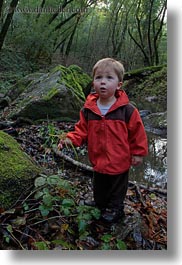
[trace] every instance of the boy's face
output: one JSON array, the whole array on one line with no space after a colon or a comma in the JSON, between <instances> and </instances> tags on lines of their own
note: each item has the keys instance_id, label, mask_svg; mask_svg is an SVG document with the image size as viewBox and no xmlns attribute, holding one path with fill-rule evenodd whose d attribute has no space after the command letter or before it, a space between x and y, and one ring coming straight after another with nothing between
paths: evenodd
<instances>
[{"instance_id":1,"label":"boy's face","mask_svg":"<svg viewBox=\"0 0 182 265\"><path fill-rule=\"evenodd\" d=\"M100 98L104 99L108 99L114 97L115 95L116 90L120 89L122 82L120 82L117 75L113 69L107 68L98 68L95 73L93 81L93 85L96 92L97 93L98 93Z\"/></svg>"}]
</instances>

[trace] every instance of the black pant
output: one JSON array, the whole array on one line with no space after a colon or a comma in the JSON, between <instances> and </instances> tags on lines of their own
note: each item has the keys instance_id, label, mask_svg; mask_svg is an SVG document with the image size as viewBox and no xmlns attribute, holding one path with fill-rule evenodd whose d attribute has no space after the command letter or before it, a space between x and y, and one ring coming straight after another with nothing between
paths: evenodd
<instances>
[{"instance_id":1,"label":"black pant","mask_svg":"<svg viewBox=\"0 0 182 265\"><path fill-rule=\"evenodd\" d=\"M103 174L96 172L94 172L94 180L93 185L94 199L96 204L100 209L105 208L111 208L121 210L125 209L124 208L124 201L126 194L128 186L128 180L129 170L119 175L113 175Z\"/></svg>"}]
</instances>

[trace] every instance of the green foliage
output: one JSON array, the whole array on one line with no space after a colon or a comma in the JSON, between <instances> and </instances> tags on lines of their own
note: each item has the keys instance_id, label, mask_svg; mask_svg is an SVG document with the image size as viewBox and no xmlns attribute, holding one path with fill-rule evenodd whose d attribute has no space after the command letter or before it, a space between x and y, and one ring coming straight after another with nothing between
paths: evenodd
<instances>
[{"instance_id":1,"label":"green foliage","mask_svg":"<svg viewBox=\"0 0 182 265\"><path fill-rule=\"evenodd\" d=\"M31 234L26 236L30 237L31 249L46 250L57 248L62 249L83 249L85 242L94 236L92 235L95 222L100 218L100 212L97 208L78 204L78 195L79 191L74 183L64 178L64 172L60 172L57 174L48 176L44 174L40 174L34 181L34 188L28 196L21 202L21 206L9 210L3 213L4 214L0 217L8 215L10 217L10 222L7 222L7 218L3 223L3 242L10 245L13 240L20 249L25 249L25 243L21 241L23 237L18 237L19 233L24 235L26 225ZM97 237L101 242L95 245L95 249L124 249L124 243L117 239L111 235L106 235L102 236L102 231L97 231ZM59 226L56 233L52 233L52 226L56 225L59 224Z\"/></svg>"},{"instance_id":2,"label":"green foliage","mask_svg":"<svg viewBox=\"0 0 182 265\"><path fill-rule=\"evenodd\" d=\"M167 67L163 67L161 70L156 72L149 76L148 77L145 82L144 82L137 88L141 91L144 91L145 89L145 93L148 95L152 95L161 96L167 99Z\"/></svg>"},{"instance_id":3,"label":"green foliage","mask_svg":"<svg viewBox=\"0 0 182 265\"><path fill-rule=\"evenodd\" d=\"M166 63L167 56L166 43L166 27L165 20L161 26L162 15L164 8L165 0L160 1L138 0L129 0L118 1L114 0L106 1L60 1L55 0L51 1L27 1L19 1L18 8L14 14L12 27L10 27L6 38L6 47L11 47L20 54L24 54L28 63L40 64L44 66L53 62L62 60L66 66L71 63L78 64L90 73L92 65L101 57L111 56L120 59L125 62L127 70L142 67L146 62L146 57L149 64L155 64L154 56L158 53L159 59L159 63ZM7 0L3 7L2 20L4 22L9 5ZM43 4L43 8L41 10L41 4ZM156 46L153 45L156 40Z\"/></svg>"},{"instance_id":4,"label":"green foliage","mask_svg":"<svg viewBox=\"0 0 182 265\"><path fill-rule=\"evenodd\" d=\"M49 147L53 147L53 146L58 144L59 140L59 135L60 135L64 132L62 131L57 129L52 123L48 122L48 124L44 126L41 126L39 133L40 133L40 136L44 138L44 148Z\"/></svg>"},{"instance_id":5,"label":"green foliage","mask_svg":"<svg viewBox=\"0 0 182 265\"><path fill-rule=\"evenodd\" d=\"M65 180L60 176L56 175L46 176L47 175L42 175L35 179L35 187L38 189L34 197L40 201L39 209L43 217L48 217L51 212L55 211L55 207L59 211L60 215L62 214L66 217L73 216L77 217L75 219L78 225L79 237L81 238L85 237L88 233L87 229L89 228L89 223L93 218L98 219L100 215L100 211L96 208L85 206L76 205L74 198L76 190L69 181Z\"/></svg>"},{"instance_id":6,"label":"green foliage","mask_svg":"<svg viewBox=\"0 0 182 265\"><path fill-rule=\"evenodd\" d=\"M41 241L39 242L35 242L34 245L37 249L38 250L49 250L49 246L50 242L46 241L47 242Z\"/></svg>"},{"instance_id":7,"label":"green foliage","mask_svg":"<svg viewBox=\"0 0 182 265\"><path fill-rule=\"evenodd\" d=\"M41 202L39 208L40 211L42 216L48 216L50 212L54 210L54 205L57 206L61 205L60 209L65 215L69 215L70 211L72 205L73 208L74 204L74 202L71 198L64 199L66 193L69 196L73 196L75 192L73 190L69 182L60 178L58 175L53 175L48 177L45 175L41 175L41 176L35 179L35 187L39 188L37 192L35 194L35 198L41 200ZM61 195L63 196L58 196Z\"/></svg>"},{"instance_id":8,"label":"green foliage","mask_svg":"<svg viewBox=\"0 0 182 265\"><path fill-rule=\"evenodd\" d=\"M101 238L102 242L101 247L102 250L106 250L115 249L122 250L126 250L127 248L126 244L121 240L114 237L112 236L114 235L108 234L104 234Z\"/></svg>"},{"instance_id":9,"label":"green foliage","mask_svg":"<svg viewBox=\"0 0 182 265\"><path fill-rule=\"evenodd\" d=\"M36 191L34 195L35 199L39 201L39 206L38 208L43 218L47 218L47 220L54 218L55 211L61 217L68 218L66 219L72 220L77 227L78 235L72 230L71 225L66 222L63 226L63 231L79 238L75 240L80 244L90 236L91 232L90 228L93 220L98 220L100 217L100 212L97 208L83 205L78 205L75 201L75 195L77 191L69 181L62 178L61 175L50 175L52 176L40 175L35 181L35 185ZM97 249L107 250L114 249L123 250L127 249L125 243L111 234L101 234L100 237L101 242ZM34 242L35 249L44 250L50 249L51 244L58 245L66 249L75 249L74 245L61 238L57 239ZM39 221L38 223L43 222Z\"/></svg>"},{"instance_id":10,"label":"green foliage","mask_svg":"<svg viewBox=\"0 0 182 265\"><path fill-rule=\"evenodd\" d=\"M78 215L77 215L76 219L78 223L78 227L80 238L81 239L83 239L89 234L87 230L89 225L89 223L93 218L97 220L100 216L100 211L96 208L83 205L77 207L77 211Z\"/></svg>"},{"instance_id":11,"label":"green foliage","mask_svg":"<svg viewBox=\"0 0 182 265\"><path fill-rule=\"evenodd\" d=\"M43 145L46 150L46 148L50 148L57 147L60 140L64 141L66 137L66 132L65 132L62 130L57 129L52 123L48 122L48 125L44 126L41 127L40 132L41 138L42 136L45 140ZM67 150L68 153L73 153L75 159L78 160L78 155L77 148L75 148L73 144L70 144L69 147L66 143L63 147ZM80 153L84 151L80 150ZM45 155L46 157L46 152Z\"/></svg>"}]
</instances>

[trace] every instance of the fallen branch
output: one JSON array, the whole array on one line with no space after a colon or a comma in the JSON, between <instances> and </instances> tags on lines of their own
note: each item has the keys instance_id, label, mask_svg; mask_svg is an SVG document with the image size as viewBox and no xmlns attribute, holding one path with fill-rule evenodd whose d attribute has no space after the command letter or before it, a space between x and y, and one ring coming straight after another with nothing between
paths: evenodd
<instances>
[{"instance_id":1,"label":"fallen branch","mask_svg":"<svg viewBox=\"0 0 182 265\"><path fill-rule=\"evenodd\" d=\"M155 192L164 196L167 196L167 191L168 190L155 187L149 187L142 184L137 184L140 188L140 189L144 189L149 191L150 192L156 193ZM129 185L135 187L136 185L136 182L129 181Z\"/></svg>"},{"instance_id":2,"label":"fallen branch","mask_svg":"<svg viewBox=\"0 0 182 265\"><path fill-rule=\"evenodd\" d=\"M66 155L60 151L59 151L55 148L53 148L54 153L65 160L66 161L67 161L78 167L87 171L93 172L93 168L92 167L82 163L73 159L67 155Z\"/></svg>"},{"instance_id":3,"label":"fallen branch","mask_svg":"<svg viewBox=\"0 0 182 265\"><path fill-rule=\"evenodd\" d=\"M146 208L147 206L145 202L142 194L140 190L140 187L137 185L135 185L136 189L136 194L138 195L139 199L144 207Z\"/></svg>"},{"instance_id":4,"label":"fallen branch","mask_svg":"<svg viewBox=\"0 0 182 265\"><path fill-rule=\"evenodd\" d=\"M62 158L66 161L69 162L74 165L84 170L91 172L93 172L93 168L90 166L82 163L76 160L75 160L67 155L66 155L62 152L55 148L53 148L53 152L57 155ZM145 189L149 191L150 192L155 192L161 194L165 196L167 196L167 190L158 188L154 188L145 186L146 185L139 184L138 187L142 188L140 189ZM136 186L136 183L131 181L129 181L129 186Z\"/></svg>"}]
</instances>

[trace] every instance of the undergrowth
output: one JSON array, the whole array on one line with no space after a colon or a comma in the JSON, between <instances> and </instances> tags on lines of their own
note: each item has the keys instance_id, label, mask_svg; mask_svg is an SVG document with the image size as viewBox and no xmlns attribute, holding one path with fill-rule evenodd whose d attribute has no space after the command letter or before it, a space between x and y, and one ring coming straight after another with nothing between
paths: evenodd
<instances>
[{"instance_id":1,"label":"undergrowth","mask_svg":"<svg viewBox=\"0 0 182 265\"><path fill-rule=\"evenodd\" d=\"M60 169L59 173L52 175L41 174L34 180L34 186L31 192L26 198L19 200L14 208L6 211L0 208L0 234L1 238L0 243L5 249L9 248L33 250L50 250L54 249L67 250L78 250L93 249L102 250L115 249L122 250L126 249L125 243L112 234L110 229L103 230L103 224L99 224L100 212L98 208L80 204L79 195L80 192L76 184L68 180L65 175L66 170ZM52 124L48 124L47 127L42 127L39 133L45 138L44 147L45 149L58 144L59 140L65 138L65 131L57 130ZM77 157L77 150L72 146L65 149L73 149L73 155Z\"/></svg>"},{"instance_id":2,"label":"undergrowth","mask_svg":"<svg viewBox=\"0 0 182 265\"><path fill-rule=\"evenodd\" d=\"M99 228L96 224L100 216L100 212L97 208L78 204L76 200L78 189L70 181L63 178L63 174L47 176L42 174L37 178L35 179L33 191L16 207L7 211L5 211L0 215L1 225L0 234L3 239L1 243L2 244L13 246L17 249L49 250L54 249L71 250L80 249L126 249L126 245L123 241L118 239L111 234L107 233L99 233Z\"/></svg>"}]
</instances>

